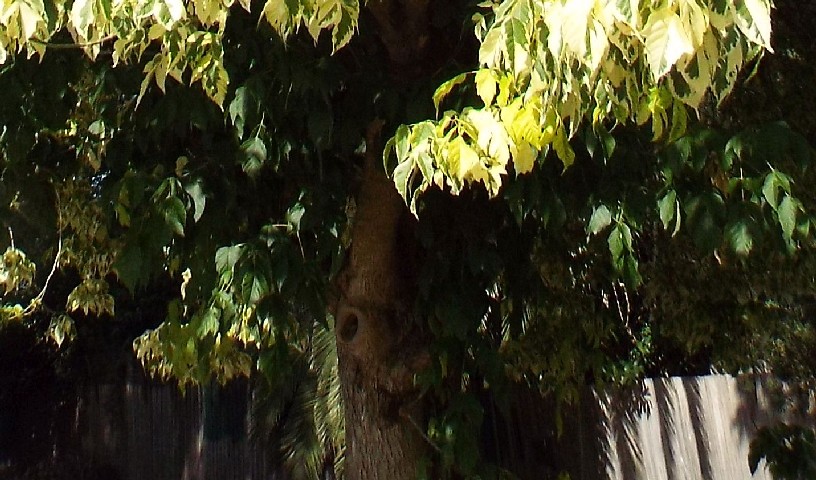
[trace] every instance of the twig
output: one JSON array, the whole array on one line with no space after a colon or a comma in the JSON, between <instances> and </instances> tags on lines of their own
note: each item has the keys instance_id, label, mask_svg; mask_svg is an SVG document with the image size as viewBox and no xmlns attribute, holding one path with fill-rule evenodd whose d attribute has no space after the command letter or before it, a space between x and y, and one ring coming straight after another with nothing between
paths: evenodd
<instances>
[{"instance_id":1,"label":"twig","mask_svg":"<svg viewBox=\"0 0 816 480\"><path fill-rule=\"evenodd\" d=\"M56 255L50 271L40 292L30 301L28 306L21 312L20 317L24 317L32 313L41 303L47 290L49 284L57 268L62 252L62 225L61 204L59 194L56 192L58 221L58 243Z\"/></svg>"},{"instance_id":2,"label":"twig","mask_svg":"<svg viewBox=\"0 0 816 480\"><path fill-rule=\"evenodd\" d=\"M29 41L54 49L82 49L91 47L105 43L116 38L116 34L111 34L99 39L91 42L69 43L53 43L49 41L46 41L31 37Z\"/></svg>"},{"instance_id":3,"label":"twig","mask_svg":"<svg viewBox=\"0 0 816 480\"><path fill-rule=\"evenodd\" d=\"M420 435L435 451L441 455L443 454L442 449L432 441L409 413L401 411L401 416L407 419Z\"/></svg>"}]
</instances>

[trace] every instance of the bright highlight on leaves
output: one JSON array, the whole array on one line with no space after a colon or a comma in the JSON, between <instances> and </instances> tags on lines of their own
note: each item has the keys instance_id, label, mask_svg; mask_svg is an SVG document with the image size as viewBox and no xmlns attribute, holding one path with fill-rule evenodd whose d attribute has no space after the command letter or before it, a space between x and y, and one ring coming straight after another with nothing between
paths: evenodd
<instances>
[{"instance_id":1,"label":"bright highlight on leaves","mask_svg":"<svg viewBox=\"0 0 816 480\"><path fill-rule=\"evenodd\" d=\"M229 79L224 65L222 39L233 0L123 0L112 2L99 2L95 0L76 0L68 7L55 0L38 1L12 0L0 6L0 63L6 62L8 55L18 53L25 49L28 55L45 54L48 40L65 27L90 57L95 58L104 42L113 42L113 63L138 61L151 44L159 47L159 52L145 66L145 77L139 98L143 96L153 80L163 92L168 75L180 83L189 71L189 84L200 83L207 95L220 106L225 101ZM335 51L348 43L357 26L360 4L354 0L330 0L296 1L268 0L261 16L285 38L303 25L317 42L321 30L330 30ZM249 0L239 0L240 5L249 12Z\"/></svg>"},{"instance_id":2,"label":"bright highlight on leaves","mask_svg":"<svg viewBox=\"0 0 816 480\"><path fill-rule=\"evenodd\" d=\"M538 157L552 149L567 169L576 158L569 141L582 123L588 123L598 131L608 131L610 125L625 123L651 124L655 141L677 139L685 133L688 107L697 110L708 92L721 102L732 90L738 70L762 49L770 49L770 0L702 4L696 0L509 0L493 4L491 16L478 18L476 33L481 42L479 57L482 67L472 78L484 107L444 113L437 121L409 126L398 145L391 141L386 156L399 191L410 205L415 206L416 196L432 185L447 186L456 194L467 183L482 183L493 196L501 187L503 173L511 162L517 174L530 171ZM479 153L481 169L450 169L451 162L459 165L463 143ZM472 77L464 74L444 83L433 97L436 104L456 86ZM485 119L502 119L498 125ZM423 163L416 159L422 150ZM668 219L669 204L663 210Z\"/></svg>"}]
</instances>

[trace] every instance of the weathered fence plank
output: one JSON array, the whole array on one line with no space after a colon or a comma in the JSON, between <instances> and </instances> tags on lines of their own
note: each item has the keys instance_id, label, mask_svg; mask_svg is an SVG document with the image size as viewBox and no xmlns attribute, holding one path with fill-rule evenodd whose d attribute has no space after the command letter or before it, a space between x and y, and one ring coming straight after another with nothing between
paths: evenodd
<instances>
[{"instance_id":1,"label":"weathered fence plank","mask_svg":"<svg viewBox=\"0 0 816 480\"><path fill-rule=\"evenodd\" d=\"M558 437L551 404L532 393L520 396L515 410L503 413L491 408L489 414L495 430L495 460L526 479L542 480L565 470L575 480L773 480L762 464L752 477L748 464L749 443L760 426L784 419L814 424L801 410L798 415L781 413L773 401L768 380L715 375L703 377L681 377L647 380L633 389L587 390L579 403L562 411L563 433ZM77 419L84 457L117 473L108 480L252 480L284 478L272 463L269 447L255 443L249 436L251 416L249 388L245 385L221 396L189 388L183 396L176 386L137 381L118 386L110 385L89 386L80 393Z\"/></svg>"}]
</instances>

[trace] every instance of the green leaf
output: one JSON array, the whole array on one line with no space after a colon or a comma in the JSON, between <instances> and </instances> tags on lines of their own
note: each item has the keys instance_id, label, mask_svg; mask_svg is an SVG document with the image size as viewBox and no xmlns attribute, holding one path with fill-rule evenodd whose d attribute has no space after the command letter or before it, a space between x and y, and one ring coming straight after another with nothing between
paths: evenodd
<instances>
[{"instance_id":1,"label":"green leaf","mask_svg":"<svg viewBox=\"0 0 816 480\"><path fill-rule=\"evenodd\" d=\"M662 198L658 201L659 213L662 224L663 222L664 229L668 230L672 221L675 219L677 208L676 192L673 190L669 190L669 192ZM679 224L679 217L677 220L677 224Z\"/></svg>"},{"instance_id":2,"label":"green leaf","mask_svg":"<svg viewBox=\"0 0 816 480\"><path fill-rule=\"evenodd\" d=\"M61 314L52 318L47 332L49 336L57 345L59 347L67 340L73 340L76 336L76 329L75 324L72 318L66 314Z\"/></svg>"},{"instance_id":3,"label":"green leaf","mask_svg":"<svg viewBox=\"0 0 816 480\"><path fill-rule=\"evenodd\" d=\"M143 254L139 246L132 242L128 242L118 255L114 264L114 269L120 282L133 294L136 288L141 284L146 284L148 280L144 274Z\"/></svg>"},{"instance_id":4,"label":"green leaf","mask_svg":"<svg viewBox=\"0 0 816 480\"><path fill-rule=\"evenodd\" d=\"M249 271L244 274L241 286L242 295L245 300L252 304L256 304L269 293L270 289L269 281L263 272L253 271Z\"/></svg>"},{"instance_id":5,"label":"green leaf","mask_svg":"<svg viewBox=\"0 0 816 480\"><path fill-rule=\"evenodd\" d=\"M234 97L228 108L229 116L238 133L240 139L243 135L247 113L251 96L248 92L247 87L242 86L236 89Z\"/></svg>"},{"instance_id":6,"label":"green leaf","mask_svg":"<svg viewBox=\"0 0 816 480\"><path fill-rule=\"evenodd\" d=\"M611 158L615 150L616 146L616 141L614 137L607 129L602 126L596 127L596 131L600 138L601 139L605 155L607 159Z\"/></svg>"},{"instance_id":7,"label":"green leaf","mask_svg":"<svg viewBox=\"0 0 816 480\"><path fill-rule=\"evenodd\" d=\"M184 228L186 221L186 210L182 201L182 200L174 196L166 198L162 205L162 211L166 223L174 233L180 236L184 237Z\"/></svg>"},{"instance_id":8,"label":"green leaf","mask_svg":"<svg viewBox=\"0 0 816 480\"><path fill-rule=\"evenodd\" d=\"M605 205L601 205L596 207L591 216L588 226L588 233L595 235L597 234L611 224L612 218L609 210Z\"/></svg>"},{"instance_id":9,"label":"green leaf","mask_svg":"<svg viewBox=\"0 0 816 480\"><path fill-rule=\"evenodd\" d=\"M685 211L688 219L687 223L698 248L711 253L720 246L722 239L722 227L725 216L725 205L721 196L714 192L707 192L690 198L685 204Z\"/></svg>"},{"instance_id":10,"label":"green leaf","mask_svg":"<svg viewBox=\"0 0 816 480\"><path fill-rule=\"evenodd\" d=\"M668 142L674 142L686 133L687 125L687 112L685 107L681 101L673 101L671 127L669 135Z\"/></svg>"},{"instance_id":11,"label":"green leaf","mask_svg":"<svg viewBox=\"0 0 816 480\"><path fill-rule=\"evenodd\" d=\"M616 263L622 258L624 254L632 250L632 238L630 229L626 224L620 223L610 232L608 239L609 249L613 259Z\"/></svg>"},{"instance_id":12,"label":"green leaf","mask_svg":"<svg viewBox=\"0 0 816 480\"><path fill-rule=\"evenodd\" d=\"M753 239L749 225L745 220L740 219L727 225L725 229L725 236L730 246L738 255L747 256L753 248Z\"/></svg>"},{"instance_id":13,"label":"green leaf","mask_svg":"<svg viewBox=\"0 0 816 480\"><path fill-rule=\"evenodd\" d=\"M771 207L775 210L777 210L779 203L778 189L781 188L786 193L790 194L790 178L786 175L780 172L774 170L767 175L762 188L763 196Z\"/></svg>"},{"instance_id":14,"label":"green leaf","mask_svg":"<svg viewBox=\"0 0 816 480\"><path fill-rule=\"evenodd\" d=\"M796 226L796 217L800 202L789 195L785 195L778 207L777 212L780 224L785 238L790 240L793 234L794 229Z\"/></svg>"},{"instance_id":15,"label":"green leaf","mask_svg":"<svg viewBox=\"0 0 816 480\"><path fill-rule=\"evenodd\" d=\"M243 171L251 178L256 178L267 160L267 149L263 140L256 136L245 141L241 146L241 161Z\"/></svg>"},{"instance_id":16,"label":"green leaf","mask_svg":"<svg viewBox=\"0 0 816 480\"><path fill-rule=\"evenodd\" d=\"M286 217L287 224L295 231L300 231L301 227L301 221L303 217L306 212L305 206L300 202L296 202L287 210Z\"/></svg>"},{"instance_id":17,"label":"green leaf","mask_svg":"<svg viewBox=\"0 0 816 480\"><path fill-rule=\"evenodd\" d=\"M203 338L209 335L213 335L219 331L219 324L217 309L211 307L204 310L204 312L200 317L200 322L198 327L196 333L199 338Z\"/></svg>"},{"instance_id":18,"label":"green leaf","mask_svg":"<svg viewBox=\"0 0 816 480\"><path fill-rule=\"evenodd\" d=\"M443 99L457 86L464 82L471 73L472 72L464 72L442 83L435 91L432 97L436 111L439 112L439 107ZM477 72L477 81L479 76Z\"/></svg>"},{"instance_id":19,"label":"green leaf","mask_svg":"<svg viewBox=\"0 0 816 480\"><path fill-rule=\"evenodd\" d=\"M216 267L218 271L222 275L227 272L231 272L235 266L236 262L241 258L245 246L243 243L231 246L219 248L216 252L215 259Z\"/></svg>"},{"instance_id":20,"label":"green leaf","mask_svg":"<svg viewBox=\"0 0 816 480\"><path fill-rule=\"evenodd\" d=\"M642 282L642 277L639 272L639 264L635 256L631 254L626 254L623 266L623 278L626 285L632 287L638 287Z\"/></svg>"},{"instance_id":21,"label":"green leaf","mask_svg":"<svg viewBox=\"0 0 816 480\"><path fill-rule=\"evenodd\" d=\"M334 127L334 120L332 112L328 106L325 108L316 108L310 111L308 118L307 125L310 138L319 149L323 149L330 145Z\"/></svg>"},{"instance_id":22,"label":"green leaf","mask_svg":"<svg viewBox=\"0 0 816 480\"><path fill-rule=\"evenodd\" d=\"M203 214L206 204L206 197L201 186L201 182L197 181L186 185L185 190L190 197L193 203L193 218L194 222L198 222Z\"/></svg>"}]
</instances>

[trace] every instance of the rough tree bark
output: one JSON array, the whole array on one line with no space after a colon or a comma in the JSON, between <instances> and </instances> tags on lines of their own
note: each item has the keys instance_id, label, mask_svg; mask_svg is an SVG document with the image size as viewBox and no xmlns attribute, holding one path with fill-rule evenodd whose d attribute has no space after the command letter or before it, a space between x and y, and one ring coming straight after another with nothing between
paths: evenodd
<instances>
[{"instance_id":1,"label":"rough tree bark","mask_svg":"<svg viewBox=\"0 0 816 480\"><path fill-rule=\"evenodd\" d=\"M365 479L409 480L417 478L417 470L428 446L422 436L422 408L413 391L412 377L428 359L411 312L414 298L410 262L416 261L404 246L413 237L404 227L413 219L391 181L382 170L380 132L382 122L375 120L367 132L365 166L352 229L352 241L347 263L338 282L340 297L335 311L338 360L345 412L346 438L345 473L350 480ZM390 61L388 67L398 83L419 75L428 40L428 0L377 0L367 3L368 11L374 19Z\"/></svg>"},{"instance_id":2,"label":"rough tree bark","mask_svg":"<svg viewBox=\"0 0 816 480\"><path fill-rule=\"evenodd\" d=\"M419 368L422 350L411 315L412 290L406 264L412 260L400 247L406 233L403 228L408 212L392 183L377 166L378 150L370 150L366 157L364 176L358 197L348 261L340 280L341 295L336 311L336 334L339 366L346 420L346 476L350 479L416 479L419 462L425 452L425 448L418 423L422 413L420 403L413 398L412 374ZM369 133L369 147L377 144L375 139L379 126L375 124Z\"/></svg>"}]
</instances>

